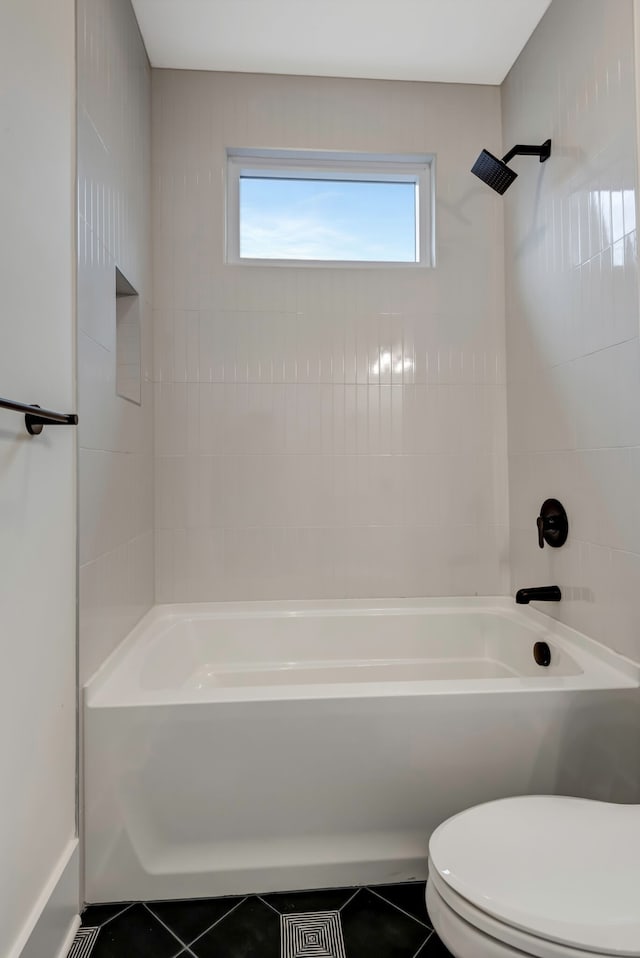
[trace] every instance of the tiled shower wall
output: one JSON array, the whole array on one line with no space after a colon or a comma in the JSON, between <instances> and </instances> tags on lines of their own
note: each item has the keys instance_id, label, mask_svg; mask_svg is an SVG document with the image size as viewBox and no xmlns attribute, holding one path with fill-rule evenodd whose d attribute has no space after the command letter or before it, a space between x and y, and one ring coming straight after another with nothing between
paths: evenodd
<instances>
[{"instance_id":1,"label":"tiled shower wall","mask_svg":"<svg viewBox=\"0 0 640 958\"><path fill-rule=\"evenodd\" d=\"M541 167L529 159L513 161L522 174L506 196L507 349L512 580L514 588L557 583L563 591L562 603L542 607L550 614L640 661L640 507L640 356L637 273L635 113L632 0L564 0L552 4L503 86L504 145L553 139L553 156ZM535 519L544 498L559 497L569 514L570 538L562 550L538 550Z\"/></svg>"},{"instance_id":2,"label":"tiled shower wall","mask_svg":"<svg viewBox=\"0 0 640 958\"><path fill-rule=\"evenodd\" d=\"M77 11L78 51L78 360L80 549L80 673L83 682L100 664L153 602L153 394L151 381L150 180L150 101L151 71L129 0L79 0ZM116 396L115 269L117 265L141 296L143 382L141 407Z\"/></svg>"},{"instance_id":3,"label":"tiled shower wall","mask_svg":"<svg viewBox=\"0 0 640 958\"><path fill-rule=\"evenodd\" d=\"M153 75L153 199L156 462L156 599L161 602L228 599L504 593L508 588L502 202L468 174L481 146L501 148L500 93L498 88L154 70ZM434 152L437 156L437 265L435 269L224 266L224 176L226 147L304 148L374 152Z\"/></svg>"}]
</instances>

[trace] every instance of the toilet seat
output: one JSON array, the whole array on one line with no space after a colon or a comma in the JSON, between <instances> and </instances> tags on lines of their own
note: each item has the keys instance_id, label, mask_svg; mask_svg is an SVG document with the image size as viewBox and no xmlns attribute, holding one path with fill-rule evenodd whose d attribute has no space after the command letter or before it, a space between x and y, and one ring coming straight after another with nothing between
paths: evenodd
<instances>
[{"instance_id":1,"label":"toilet seat","mask_svg":"<svg viewBox=\"0 0 640 958\"><path fill-rule=\"evenodd\" d=\"M433 833L430 843L430 894L437 897L439 910L448 909L468 925L522 953L544 957L571 955L575 958L602 956L640 956L640 806L627 806L554 796L528 796L493 802L470 809L446 821Z\"/></svg>"},{"instance_id":2,"label":"toilet seat","mask_svg":"<svg viewBox=\"0 0 640 958\"><path fill-rule=\"evenodd\" d=\"M427 885L427 906L431 921L436 931L453 954L468 958L620 958L610 953L587 951L549 941L503 923L476 908L458 896L442 882L438 881L437 870L432 869Z\"/></svg>"}]
</instances>

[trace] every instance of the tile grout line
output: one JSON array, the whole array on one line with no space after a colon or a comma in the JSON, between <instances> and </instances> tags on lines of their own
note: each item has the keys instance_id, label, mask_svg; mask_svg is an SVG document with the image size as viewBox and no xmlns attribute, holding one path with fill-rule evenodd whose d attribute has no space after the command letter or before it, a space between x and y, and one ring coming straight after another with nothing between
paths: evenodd
<instances>
[{"instance_id":1,"label":"tile grout line","mask_svg":"<svg viewBox=\"0 0 640 958\"><path fill-rule=\"evenodd\" d=\"M169 932L177 940L181 947L181 951L188 947L168 925L153 912L146 902L140 902L143 906L152 917ZM177 958L177 955L181 952L177 952L172 958Z\"/></svg>"},{"instance_id":2,"label":"tile grout line","mask_svg":"<svg viewBox=\"0 0 640 958\"><path fill-rule=\"evenodd\" d=\"M244 896L237 904L232 907L219 918L193 939L191 941L187 947L188 949L216 926L230 915L246 901L252 896Z\"/></svg>"},{"instance_id":3,"label":"tile grout line","mask_svg":"<svg viewBox=\"0 0 640 958\"><path fill-rule=\"evenodd\" d=\"M432 927L423 921L387 899L382 895L375 891L374 887L366 886L369 891L376 895L381 900L395 908L400 912L418 923L429 930L429 932L433 932Z\"/></svg>"},{"instance_id":4,"label":"tile grout line","mask_svg":"<svg viewBox=\"0 0 640 958\"><path fill-rule=\"evenodd\" d=\"M122 910L113 915L105 921L99 924L98 927L103 928L116 918L121 916L123 914L128 910L132 908L135 903L134 902L130 902L123 905ZM99 906L92 906L90 905L86 908L95 907L101 907Z\"/></svg>"},{"instance_id":5,"label":"tile grout line","mask_svg":"<svg viewBox=\"0 0 640 958\"><path fill-rule=\"evenodd\" d=\"M284 914L280 912L260 895L254 896L269 908L276 914L280 917Z\"/></svg>"},{"instance_id":6,"label":"tile grout line","mask_svg":"<svg viewBox=\"0 0 640 958\"><path fill-rule=\"evenodd\" d=\"M417 958L428 942L435 935L435 931L432 930L431 932L425 939L419 947L417 952L413 956L413 958Z\"/></svg>"},{"instance_id":7,"label":"tile grout line","mask_svg":"<svg viewBox=\"0 0 640 958\"><path fill-rule=\"evenodd\" d=\"M276 914L280 917L282 917L287 914L301 914L298 912L281 912L277 910L277 908L267 901L260 895L254 896L257 898L270 908ZM338 908L334 910L340 913L344 907L349 904L361 889L357 887L349 898ZM316 909L307 913L312 914L320 909ZM276 893L279 894L287 894L285 893Z\"/></svg>"},{"instance_id":8,"label":"tile grout line","mask_svg":"<svg viewBox=\"0 0 640 958\"><path fill-rule=\"evenodd\" d=\"M342 910L354 899L359 892L363 886L358 886L349 898L337 911L341 914Z\"/></svg>"}]
</instances>

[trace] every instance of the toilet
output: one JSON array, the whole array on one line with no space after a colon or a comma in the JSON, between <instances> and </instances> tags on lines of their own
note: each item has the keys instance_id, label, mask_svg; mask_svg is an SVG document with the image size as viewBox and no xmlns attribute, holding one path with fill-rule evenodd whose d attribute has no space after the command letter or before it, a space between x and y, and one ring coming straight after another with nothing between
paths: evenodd
<instances>
[{"instance_id":1,"label":"toilet","mask_svg":"<svg viewBox=\"0 0 640 958\"><path fill-rule=\"evenodd\" d=\"M612 958L616 956L640 956L640 805L620 805L569 797L547 796L526 796L490 802L467 810L447 820L434 831L429 844L429 878L427 884L427 905L433 927L455 958Z\"/></svg>"}]
</instances>

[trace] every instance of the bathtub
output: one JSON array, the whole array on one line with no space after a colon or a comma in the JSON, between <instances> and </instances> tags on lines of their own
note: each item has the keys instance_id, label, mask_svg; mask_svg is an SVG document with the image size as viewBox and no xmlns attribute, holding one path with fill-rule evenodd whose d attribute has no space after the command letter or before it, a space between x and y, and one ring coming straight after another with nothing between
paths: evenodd
<instances>
[{"instance_id":1,"label":"bathtub","mask_svg":"<svg viewBox=\"0 0 640 958\"><path fill-rule=\"evenodd\" d=\"M425 877L429 835L441 821L471 804L522 793L564 793L616 801L637 801L639 788L640 722L637 666L536 610L516 608L510 598L370 602L305 602L158 606L151 610L86 686L84 698L86 896L90 902L206 896L408 880ZM552 650L550 667L537 666L531 653L535 641L546 641Z\"/></svg>"}]
</instances>

